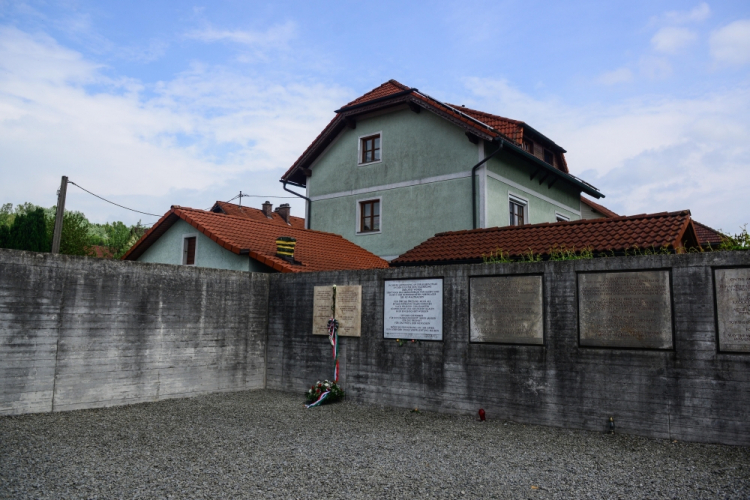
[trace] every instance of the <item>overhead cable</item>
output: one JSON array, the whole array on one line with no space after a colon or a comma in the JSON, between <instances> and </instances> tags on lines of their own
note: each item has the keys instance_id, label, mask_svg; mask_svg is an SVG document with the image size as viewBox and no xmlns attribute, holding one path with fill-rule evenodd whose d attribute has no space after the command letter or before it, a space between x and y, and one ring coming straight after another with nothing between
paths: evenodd
<instances>
[{"instance_id":1,"label":"overhead cable","mask_svg":"<svg viewBox=\"0 0 750 500\"><path fill-rule=\"evenodd\" d=\"M144 212L123 206L111 201L104 198L91 192L77 184L69 180L68 179L68 184L72 184L86 192L104 201L124 209L138 213L151 216L157 217L161 217L161 215L153 214Z\"/></svg>"}]
</instances>

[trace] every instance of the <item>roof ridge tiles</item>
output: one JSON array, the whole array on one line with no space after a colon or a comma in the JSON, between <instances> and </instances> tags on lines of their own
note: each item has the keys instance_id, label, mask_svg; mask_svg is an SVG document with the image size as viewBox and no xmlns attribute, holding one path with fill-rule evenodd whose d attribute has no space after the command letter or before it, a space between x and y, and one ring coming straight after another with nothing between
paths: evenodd
<instances>
[{"instance_id":1,"label":"roof ridge tiles","mask_svg":"<svg viewBox=\"0 0 750 500\"><path fill-rule=\"evenodd\" d=\"M481 114L486 116L508 121L516 124L523 125L527 124L523 121L513 119L496 114L467 107L463 105L458 105L446 102L447 105L455 108L460 111L469 111L475 113Z\"/></svg>"},{"instance_id":2,"label":"roof ridge tiles","mask_svg":"<svg viewBox=\"0 0 750 500\"><path fill-rule=\"evenodd\" d=\"M481 228L441 232L434 235L441 236L449 234L477 233L501 231L520 231L529 230L547 227L556 227L578 225L585 225L606 224L614 222L637 220L651 218L684 215L690 215L690 210L682 210L673 212L661 212L649 214L648 213L626 216L622 216L606 218L582 219L569 221L547 222L514 226L496 226L485 228Z\"/></svg>"}]
</instances>

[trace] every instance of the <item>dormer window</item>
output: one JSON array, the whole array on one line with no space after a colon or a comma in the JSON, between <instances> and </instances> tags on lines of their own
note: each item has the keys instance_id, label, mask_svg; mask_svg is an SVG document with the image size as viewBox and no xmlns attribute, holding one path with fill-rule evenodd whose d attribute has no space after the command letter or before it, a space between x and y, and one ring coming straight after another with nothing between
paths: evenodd
<instances>
[{"instance_id":1,"label":"dormer window","mask_svg":"<svg viewBox=\"0 0 750 500\"><path fill-rule=\"evenodd\" d=\"M534 145L532 141L527 140L523 140L522 147L523 145L523 150L533 155L534 153Z\"/></svg>"},{"instance_id":2,"label":"dormer window","mask_svg":"<svg viewBox=\"0 0 750 500\"><path fill-rule=\"evenodd\" d=\"M360 164L376 162L381 160L381 139L380 134L360 138Z\"/></svg>"},{"instance_id":3,"label":"dormer window","mask_svg":"<svg viewBox=\"0 0 750 500\"><path fill-rule=\"evenodd\" d=\"M554 157L553 153L549 150L545 149L544 152L544 161L549 164L554 166Z\"/></svg>"}]
</instances>

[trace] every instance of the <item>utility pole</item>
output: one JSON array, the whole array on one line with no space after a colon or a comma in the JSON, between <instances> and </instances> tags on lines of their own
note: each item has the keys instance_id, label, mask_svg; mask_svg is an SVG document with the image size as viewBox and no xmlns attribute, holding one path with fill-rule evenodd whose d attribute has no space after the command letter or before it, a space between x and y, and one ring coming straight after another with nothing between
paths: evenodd
<instances>
[{"instance_id":1,"label":"utility pole","mask_svg":"<svg viewBox=\"0 0 750 500\"><path fill-rule=\"evenodd\" d=\"M62 176L61 185L58 194L58 198L56 214L51 253L54 254L58 254L60 249L61 236L63 224L63 220L65 207L66 193L68 180L68 176Z\"/></svg>"}]
</instances>

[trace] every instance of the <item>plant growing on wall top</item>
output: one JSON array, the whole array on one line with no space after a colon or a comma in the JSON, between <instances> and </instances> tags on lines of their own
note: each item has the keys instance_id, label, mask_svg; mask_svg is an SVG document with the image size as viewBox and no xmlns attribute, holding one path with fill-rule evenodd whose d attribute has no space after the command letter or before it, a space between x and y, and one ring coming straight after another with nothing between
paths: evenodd
<instances>
[{"instance_id":1,"label":"plant growing on wall top","mask_svg":"<svg viewBox=\"0 0 750 500\"><path fill-rule=\"evenodd\" d=\"M740 233L736 234L733 236L726 236L723 240L718 249L721 251L745 251L750 250L750 235L747 230L747 223L741 229Z\"/></svg>"}]
</instances>

